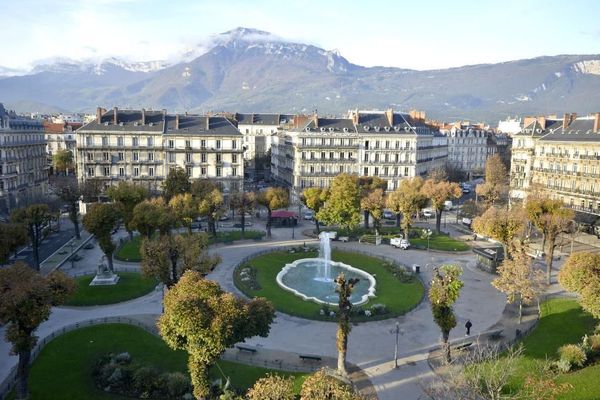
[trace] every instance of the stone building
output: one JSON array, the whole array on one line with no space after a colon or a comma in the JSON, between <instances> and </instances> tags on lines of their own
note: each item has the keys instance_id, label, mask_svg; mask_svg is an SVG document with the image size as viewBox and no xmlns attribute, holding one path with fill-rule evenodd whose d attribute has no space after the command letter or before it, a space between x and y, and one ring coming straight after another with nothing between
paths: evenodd
<instances>
[{"instance_id":1,"label":"stone building","mask_svg":"<svg viewBox=\"0 0 600 400\"><path fill-rule=\"evenodd\" d=\"M315 115L305 124L282 131L273 142L272 155L272 172L277 181L291 189L292 197L297 199L305 187L329 187L334 177L341 173L353 174L363 176L378 176L388 181L388 190L393 190L398 187L400 181L408 177L424 176L431 170L445 165L447 158L447 138L435 130L426 125L423 113L404 114L387 111L356 111L350 112L347 118L322 118Z\"/></svg>"},{"instance_id":2,"label":"stone building","mask_svg":"<svg viewBox=\"0 0 600 400\"><path fill-rule=\"evenodd\" d=\"M77 158L78 176L80 180L97 179L103 181L105 186L115 184L120 181L133 181L148 187L152 191L158 191L171 168L180 167L186 170L191 179L204 178L212 179L226 191L241 189L244 171L242 136L229 119L219 116L208 116L181 114L167 114L166 110L159 111L135 110L120 110L116 107L109 111L98 109L95 119L77 130Z\"/></svg>"},{"instance_id":3,"label":"stone building","mask_svg":"<svg viewBox=\"0 0 600 400\"><path fill-rule=\"evenodd\" d=\"M44 128L42 122L18 116L13 112L8 112L0 102L0 214L7 215L12 209L23 206L42 199L48 192L48 179L46 149L46 143L44 135Z\"/></svg>"},{"instance_id":4,"label":"stone building","mask_svg":"<svg viewBox=\"0 0 600 400\"><path fill-rule=\"evenodd\" d=\"M57 123L48 121L44 121L43 124L46 141L46 151L48 158L48 162L49 168L52 168L52 158L55 153L60 150L69 150L73 155L74 160L75 158L76 136L75 131L82 126L82 123L72 122L61 122Z\"/></svg>"}]
</instances>

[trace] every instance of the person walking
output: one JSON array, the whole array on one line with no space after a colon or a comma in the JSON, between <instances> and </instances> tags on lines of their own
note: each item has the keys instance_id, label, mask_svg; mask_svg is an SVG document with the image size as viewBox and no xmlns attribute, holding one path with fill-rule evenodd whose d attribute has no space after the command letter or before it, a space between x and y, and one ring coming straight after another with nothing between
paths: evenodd
<instances>
[{"instance_id":1,"label":"person walking","mask_svg":"<svg viewBox=\"0 0 600 400\"><path fill-rule=\"evenodd\" d=\"M470 334L470 330L472 326L472 324L470 320L467 320L466 324L465 325L466 331L466 335L464 336L469 336Z\"/></svg>"}]
</instances>

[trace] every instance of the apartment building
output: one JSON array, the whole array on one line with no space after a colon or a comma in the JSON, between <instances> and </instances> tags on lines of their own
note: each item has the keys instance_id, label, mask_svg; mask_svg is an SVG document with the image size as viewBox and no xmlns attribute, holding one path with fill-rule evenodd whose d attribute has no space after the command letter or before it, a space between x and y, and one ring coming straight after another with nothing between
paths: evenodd
<instances>
[{"instance_id":1,"label":"apartment building","mask_svg":"<svg viewBox=\"0 0 600 400\"><path fill-rule=\"evenodd\" d=\"M315 115L304 125L285 130L274 139L272 150L272 173L279 182L290 188L293 197L297 198L306 187L329 187L334 177L341 173L346 173L364 176L378 176L388 181L388 190L393 190L398 187L400 181L408 177L424 176L431 170L445 165L447 158L447 138L425 124L424 113L402 114L391 111L356 111L350 111L347 118L322 118Z\"/></svg>"},{"instance_id":2,"label":"apartment building","mask_svg":"<svg viewBox=\"0 0 600 400\"><path fill-rule=\"evenodd\" d=\"M276 134L280 130L284 127L293 124L294 116L287 114L274 114L254 113L248 114L240 113L236 113L234 118L237 123L238 130L241 132L243 137L242 142L244 149L244 173L246 179L257 180L268 179L270 174L270 160L267 155L271 149L272 139Z\"/></svg>"},{"instance_id":3,"label":"apartment building","mask_svg":"<svg viewBox=\"0 0 600 400\"><path fill-rule=\"evenodd\" d=\"M19 116L12 112L8 112L0 102L0 214L5 215L9 214L12 209L23 206L40 199L48 194L48 179L45 136L42 122Z\"/></svg>"},{"instance_id":4,"label":"apartment building","mask_svg":"<svg viewBox=\"0 0 600 400\"><path fill-rule=\"evenodd\" d=\"M166 110L159 111L137 110L120 110L116 107L109 111L98 108L95 119L77 130L77 157L78 175L80 180L99 179L107 186L124 180L136 182L148 187L152 191L159 191L170 169L180 167L186 170L191 179L204 178L212 179L226 191L237 190L242 187L244 165L243 158L242 135L229 119L219 116L211 116L168 114Z\"/></svg>"},{"instance_id":5,"label":"apartment building","mask_svg":"<svg viewBox=\"0 0 600 400\"><path fill-rule=\"evenodd\" d=\"M575 114L565 114L561 120L555 116L531 118L526 118L522 132L513 136L511 179L511 197L524 199L530 191L535 189L545 191L550 197L559 199L567 205L580 213L588 214L591 218L582 218L591 221L591 226L600 216L600 112L593 115L579 117Z\"/></svg>"},{"instance_id":6,"label":"apartment building","mask_svg":"<svg viewBox=\"0 0 600 400\"><path fill-rule=\"evenodd\" d=\"M481 124L473 124L461 122L457 122L447 127L440 129L440 132L448 137L448 163L455 168L463 171L471 177L476 176L482 176L484 173L486 160L491 155L495 153L495 148L490 141L493 132Z\"/></svg>"},{"instance_id":7,"label":"apartment building","mask_svg":"<svg viewBox=\"0 0 600 400\"><path fill-rule=\"evenodd\" d=\"M48 158L48 164L51 169L52 165L52 158L55 153L60 150L69 150L75 159L76 136L75 131L82 126L82 123L72 122L56 122L44 121L43 124L46 141L46 151Z\"/></svg>"}]
</instances>

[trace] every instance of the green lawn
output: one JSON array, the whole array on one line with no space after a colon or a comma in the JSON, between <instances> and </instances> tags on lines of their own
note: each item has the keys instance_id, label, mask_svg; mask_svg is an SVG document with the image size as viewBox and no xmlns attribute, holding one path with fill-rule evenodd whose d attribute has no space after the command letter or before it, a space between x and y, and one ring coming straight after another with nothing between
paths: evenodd
<instances>
[{"instance_id":1,"label":"green lawn","mask_svg":"<svg viewBox=\"0 0 600 400\"><path fill-rule=\"evenodd\" d=\"M261 288L260 290L253 290L245 285L240 279L239 275L240 267L234 272L234 281L237 287L250 297L258 296L267 298L272 301L277 310L288 314L311 319L330 319L319 315L319 310L324 306L311 301L306 301L293 294L279 287L275 278L284 265L297 259L304 258L316 257L316 253L289 253L280 251L260 256L250 260L247 264L255 268L257 272L256 279ZM377 303L385 304L389 312L385 315L368 317L364 316L356 316L352 320L372 320L400 315L414 308L422 299L424 289L420 281L416 279L409 283L402 283L384 266L384 262L378 259L360 254L347 252L332 251L332 260L345 263L368 272L376 276L376 297L370 299L368 303L357 307L368 308Z\"/></svg>"},{"instance_id":2,"label":"green lawn","mask_svg":"<svg viewBox=\"0 0 600 400\"><path fill-rule=\"evenodd\" d=\"M429 241L429 248L433 250L450 251L466 251L470 249L470 248L467 244L460 240L455 239L447 235L433 233ZM427 249L427 239L417 238L411 238L410 242L413 246L424 249Z\"/></svg>"},{"instance_id":3,"label":"green lawn","mask_svg":"<svg viewBox=\"0 0 600 400\"><path fill-rule=\"evenodd\" d=\"M140 252L141 241L142 237L141 235L137 235L131 240L127 240L119 249L115 255L115 258L122 261L135 262L141 261ZM234 231L225 231L217 232L217 237L209 237L209 244L222 243L230 243L237 240L242 240L240 230ZM252 230L245 230L244 239L249 239L260 240L265 234L265 232Z\"/></svg>"},{"instance_id":4,"label":"green lawn","mask_svg":"<svg viewBox=\"0 0 600 400\"><path fill-rule=\"evenodd\" d=\"M92 376L92 368L95 361L104 354L111 353L129 352L134 361L153 366L162 371L169 372L179 371L187 374L187 353L180 351L174 351L167 347L161 339L137 327L123 324L108 324L88 327L69 332L56 338L45 347L33 364L30 377L31 400L54 399L70 400L89 399L124 399L124 397L108 394L95 387ZM232 385L237 389L244 390L253 384L255 380L270 372L275 372L285 375L293 375L296 379L296 385L299 389L305 374L283 372L223 361L219 361L219 365L226 375L230 376ZM221 372L214 368L210 372L213 379L222 377Z\"/></svg>"},{"instance_id":5,"label":"green lawn","mask_svg":"<svg viewBox=\"0 0 600 400\"><path fill-rule=\"evenodd\" d=\"M536 329L523 340L524 352L519 363L519 367L511 386L516 389L522 385L525 375L535 369L535 365L547 358L552 361L558 360L557 351L559 347L565 344L575 344L580 342L583 335L592 333L596 322L591 315L583 311L575 299L549 299L542 304L542 316ZM597 378L600 371L600 365L596 364L575 372L559 375L556 381L561 383L565 382L570 384L574 387L558 399L589 400L600 398L600 384Z\"/></svg>"},{"instance_id":6,"label":"green lawn","mask_svg":"<svg viewBox=\"0 0 600 400\"><path fill-rule=\"evenodd\" d=\"M158 282L154 279L149 279L142 277L139 273L127 272L118 272L120 279L116 285L90 286L89 285L95 275L79 277L75 279L77 286L75 294L66 305L73 306L86 306L112 304L136 298L151 292L156 286Z\"/></svg>"}]
</instances>

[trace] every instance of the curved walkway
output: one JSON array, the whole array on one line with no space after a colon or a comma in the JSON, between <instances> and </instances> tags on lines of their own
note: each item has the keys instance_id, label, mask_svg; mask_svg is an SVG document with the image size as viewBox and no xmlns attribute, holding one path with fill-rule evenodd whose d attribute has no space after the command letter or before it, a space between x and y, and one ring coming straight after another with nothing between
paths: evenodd
<instances>
[{"instance_id":1,"label":"curved walkway","mask_svg":"<svg viewBox=\"0 0 600 400\"><path fill-rule=\"evenodd\" d=\"M398 318L355 325L349 337L348 361L363 369L376 389L379 399L419 399L422 394L421 384L432 374L427 362L428 351L439 343L440 333L433 321L429 306L426 301L406 315ZM494 325L501 317L506 298L490 286L491 276L474 268L474 256L467 254L443 254L412 250L402 251L386 246L373 246L354 243L336 243L335 247L350 251L357 249L372 254L396 258L399 262L409 265L416 263L423 265L422 275L425 282L431 279L432 265L452 263L463 266L465 286L455 307L459 323L450 337L455 339L463 337L465 320L470 318L473 324L472 334L476 335ZM337 357L335 341L337 324L331 322L311 321L278 313L267 338L253 338L247 341L248 345L275 351L316 354L331 357ZM130 316L144 314L151 318L161 313L161 291L156 291L146 296L126 302L112 305L80 308L58 307L53 309L50 319L41 325L36 334L42 338L67 325L94 318L113 316ZM235 266L244 258L255 253L261 249L310 243L314 239L304 238L290 241L290 230L274 230L272 240L240 242L236 244L211 246L211 252L221 254L224 261L207 277L220 283L223 289L242 295L233 284L232 273ZM18 359L14 356L9 356L10 345L3 340L0 343L0 381L4 380ZM76 265L76 270L94 270L99 258L98 249L94 248ZM398 320L404 334L399 338L399 368L395 369L393 360L395 336L392 332ZM0 331L4 338L4 327Z\"/></svg>"}]
</instances>

